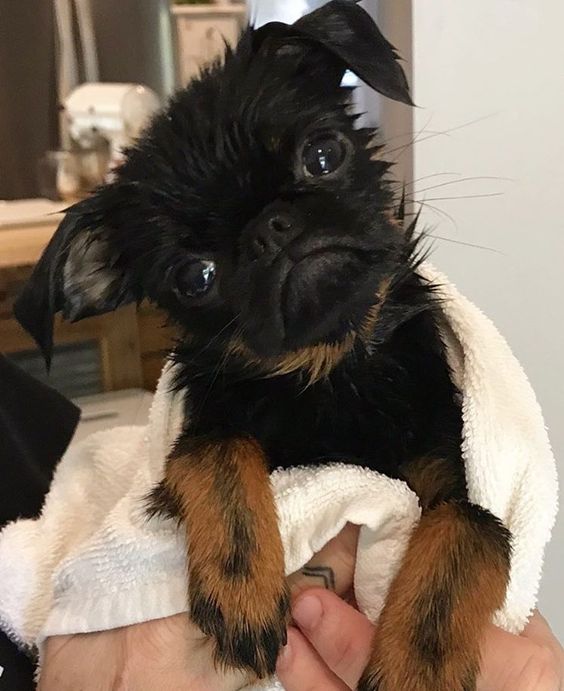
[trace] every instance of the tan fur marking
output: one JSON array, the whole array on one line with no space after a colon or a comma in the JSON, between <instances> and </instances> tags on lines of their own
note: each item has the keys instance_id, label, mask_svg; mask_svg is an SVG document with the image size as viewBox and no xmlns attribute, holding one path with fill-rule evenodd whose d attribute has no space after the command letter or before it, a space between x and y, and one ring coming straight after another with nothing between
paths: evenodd
<instances>
[{"instance_id":1,"label":"tan fur marking","mask_svg":"<svg viewBox=\"0 0 564 691\"><path fill-rule=\"evenodd\" d=\"M426 509L439 500L456 499L461 499L466 497L465 479L463 475L463 469L456 467L453 462L443 458L420 457L409 463L402 466L401 470L403 479L407 481L410 488L417 494L422 508Z\"/></svg>"},{"instance_id":2,"label":"tan fur marking","mask_svg":"<svg viewBox=\"0 0 564 691\"><path fill-rule=\"evenodd\" d=\"M310 385L328 376L331 372L353 348L356 340L356 334L349 332L342 341L338 343L320 344L289 353L280 360L273 362L270 366L272 370L270 376L281 376L302 369L307 371Z\"/></svg>"},{"instance_id":3,"label":"tan fur marking","mask_svg":"<svg viewBox=\"0 0 564 691\"><path fill-rule=\"evenodd\" d=\"M462 691L470 683L479 663L479 646L484 629L495 611L503 605L508 578L508 565L502 554L479 535L479 527L468 521L456 504L443 504L424 516L413 534L402 566L390 589L378 626L374 650L363 688L374 688L380 691ZM420 660L415 642L423 635L417 626L426 623L431 636L436 633L443 654L438 667L433 670L433 661ZM443 618L437 610L443 607L448 608L448 616ZM431 628L434 621L438 627Z\"/></svg>"},{"instance_id":4,"label":"tan fur marking","mask_svg":"<svg viewBox=\"0 0 564 691\"><path fill-rule=\"evenodd\" d=\"M280 595L280 577L284 572L283 550L278 530L278 522L269 478L262 451L257 443L240 439L228 442L229 448L221 453L212 446L205 449L206 457L199 458L197 463L183 457L171 459L167 472L167 486L180 501L186 528L191 571L196 569L203 574L211 595L227 605L227 613L242 614L251 621L262 624L269 613L265 604ZM241 508L249 513L257 547L251 554L251 577L240 581L227 580L220 566L233 548L228 522ZM232 506L223 506L216 486L218 474L236 477L238 492L232 492Z\"/></svg>"},{"instance_id":5,"label":"tan fur marking","mask_svg":"<svg viewBox=\"0 0 564 691\"><path fill-rule=\"evenodd\" d=\"M388 297L392 283L392 278L388 277L382 281L376 295L377 301L369 310L362 323L359 330L359 336L365 344L368 344L377 324L383 306Z\"/></svg>"},{"instance_id":6,"label":"tan fur marking","mask_svg":"<svg viewBox=\"0 0 564 691\"><path fill-rule=\"evenodd\" d=\"M368 343L378 320L382 306L388 295L392 282L392 278L386 278L381 284L377 294L377 301L369 310L357 332L351 330L340 342L334 343L320 344L294 351L290 351L279 358L261 359L257 356L239 339L234 339L230 347L231 352L241 355L252 365L256 365L267 370L267 377L275 377L289 374L303 369L307 374L309 386L329 376L331 372L353 349L359 337L364 343Z\"/></svg>"},{"instance_id":7,"label":"tan fur marking","mask_svg":"<svg viewBox=\"0 0 564 691\"><path fill-rule=\"evenodd\" d=\"M284 554L278 528L278 520L263 451L257 443L249 439L236 439L214 444L204 444L188 456L173 454L167 464L165 485L178 502L186 532L189 578L189 591L191 603L197 598L207 600L220 610L227 636L236 639L241 630L260 639L260 630L275 627L283 635L286 623L280 606L285 594ZM225 565L237 550L245 552L240 555L248 569L242 573L230 574ZM242 539L242 544L233 544L237 529L243 529L248 541ZM267 675L267 663L263 658L254 670ZM259 659L262 651L257 649ZM220 662L226 661L218 656Z\"/></svg>"},{"instance_id":8,"label":"tan fur marking","mask_svg":"<svg viewBox=\"0 0 564 691\"><path fill-rule=\"evenodd\" d=\"M348 333L340 343L321 344L290 352L279 358L273 358L261 359L257 356L239 339L234 340L231 345L231 352L235 353L244 357L250 365L254 365L266 370L265 377L274 377L289 374L303 369L308 374L308 386L326 377L352 349L356 340L356 333Z\"/></svg>"}]
</instances>

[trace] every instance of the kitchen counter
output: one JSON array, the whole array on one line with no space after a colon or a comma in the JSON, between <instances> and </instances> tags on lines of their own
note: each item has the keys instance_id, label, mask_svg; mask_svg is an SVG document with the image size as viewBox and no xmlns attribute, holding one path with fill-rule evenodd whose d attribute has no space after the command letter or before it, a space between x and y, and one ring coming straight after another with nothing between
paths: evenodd
<instances>
[{"instance_id":1,"label":"kitchen counter","mask_svg":"<svg viewBox=\"0 0 564 691\"><path fill-rule=\"evenodd\" d=\"M53 202L46 199L27 199L12 201L0 201L0 269L8 269L33 266L37 261L50 240L63 217L61 210L68 205L63 202Z\"/></svg>"},{"instance_id":2,"label":"kitchen counter","mask_svg":"<svg viewBox=\"0 0 564 691\"><path fill-rule=\"evenodd\" d=\"M35 224L30 226L0 227L0 270L35 265L56 230L58 223L50 221L40 224Z\"/></svg>"}]
</instances>

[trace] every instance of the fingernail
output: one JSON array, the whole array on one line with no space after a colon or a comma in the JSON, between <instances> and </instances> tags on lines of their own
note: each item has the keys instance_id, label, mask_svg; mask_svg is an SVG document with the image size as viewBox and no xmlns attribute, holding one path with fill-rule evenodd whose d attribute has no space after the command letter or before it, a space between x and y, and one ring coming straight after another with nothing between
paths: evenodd
<instances>
[{"instance_id":1,"label":"fingernail","mask_svg":"<svg viewBox=\"0 0 564 691\"><path fill-rule=\"evenodd\" d=\"M312 595L306 595L297 599L292 608L292 614L295 621L302 629L309 630L316 628L322 616L323 610L321 602L318 598Z\"/></svg>"},{"instance_id":2,"label":"fingernail","mask_svg":"<svg viewBox=\"0 0 564 691\"><path fill-rule=\"evenodd\" d=\"M288 642L281 651L278 658L277 663L277 670L284 670L290 667L292 658L292 650L290 641L290 637L288 637Z\"/></svg>"}]
</instances>

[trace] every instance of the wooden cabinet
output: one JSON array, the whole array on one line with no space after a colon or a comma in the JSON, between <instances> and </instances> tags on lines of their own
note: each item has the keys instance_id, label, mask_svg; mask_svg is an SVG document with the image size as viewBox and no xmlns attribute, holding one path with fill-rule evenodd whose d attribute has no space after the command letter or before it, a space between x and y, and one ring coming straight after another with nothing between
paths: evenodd
<instances>
[{"instance_id":1,"label":"wooden cabinet","mask_svg":"<svg viewBox=\"0 0 564 691\"><path fill-rule=\"evenodd\" d=\"M135 305L124 307L116 312L70 324L57 317L55 327L55 346L67 346L73 344L95 343L99 363L101 388L104 392L136 388L154 389L165 358L173 343L174 333L172 328L164 326L165 317L150 305L142 304L138 311ZM11 314L14 300L31 273L34 265L56 229L55 225L38 225L28 228L0 229L0 353L13 354L36 351L36 345Z\"/></svg>"}]
</instances>

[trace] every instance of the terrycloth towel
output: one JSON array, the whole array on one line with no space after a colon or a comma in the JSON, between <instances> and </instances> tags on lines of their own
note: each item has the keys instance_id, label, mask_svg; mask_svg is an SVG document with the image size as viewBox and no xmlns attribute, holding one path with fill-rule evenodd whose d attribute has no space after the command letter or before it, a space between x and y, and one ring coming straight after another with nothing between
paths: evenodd
<instances>
[{"instance_id":1,"label":"terrycloth towel","mask_svg":"<svg viewBox=\"0 0 564 691\"><path fill-rule=\"evenodd\" d=\"M186 568L182 540L173 521L145 518L142 500L162 476L166 456L179 430L182 414L182 396L169 394L171 371L167 367L158 386L147 427L118 428L96 434L68 452L60 463L40 519L14 522L0 533L0 626L25 646L40 645L46 636L113 628L186 611ZM521 367L491 322L444 278L427 265L425 275L441 285L445 323L443 331L454 376L463 394L464 452L470 498L502 519L514 536L511 580L505 606L496 616L497 623L512 633L522 629L535 605L544 552L557 510L557 481L554 461L539 405ZM288 574L298 569L348 522L362 525L354 581L359 608L375 621L378 616L391 580L399 566L409 535L421 515L417 499L405 484L361 468L336 465L274 472L271 477L279 513Z\"/></svg>"}]
</instances>

